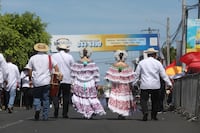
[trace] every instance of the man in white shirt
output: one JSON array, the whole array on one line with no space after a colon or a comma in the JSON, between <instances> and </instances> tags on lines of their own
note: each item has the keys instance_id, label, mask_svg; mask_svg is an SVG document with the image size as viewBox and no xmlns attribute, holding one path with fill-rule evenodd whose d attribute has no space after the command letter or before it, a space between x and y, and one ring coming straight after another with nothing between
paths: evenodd
<instances>
[{"instance_id":1,"label":"man in white shirt","mask_svg":"<svg viewBox=\"0 0 200 133\"><path fill-rule=\"evenodd\" d=\"M1 100L2 96L1 98L2 95L4 82L6 82L8 74L8 70L7 63L2 53L0 53L0 111L2 109L3 103L1 102L2 98Z\"/></svg>"},{"instance_id":2,"label":"man in white shirt","mask_svg":"<svg viewBox=\"0 0 200 133\"><path fill-rule=\"evenodd\" d=\"M0 111L2 111L2 99L3 85L3 75L1 67L0 68Z\"/></svg>"},{"instance_id":3,"label":"man in white shirt","mask_svg":"<svg viewBox=\"0 0 200 133\"><path fill-rule=\"evenodd\" d=\"M3 76L3 80L6 81L7 80L8 74L7 63L3 55L3 54L0 53L0 66L2 70Z\"/></svg>"},{"instance_id":4,"label":"man in white shirt","mask_svg":"<svg viewBox=\"0 0 200 133\"><path fill-rule=\"evenodd\" d=\"M57 45L58 53L53 54L52 57L53 59L57 61L60 72L63 74L63 78L60 84L59 88L60 92L57 98L55 100L55 96L53 99L55 111L54 112L54 117L57 118L58 116L59 100L57 99L61 96L59 95L62 94L63 102L63 107L62 114L63 118L68 118L68 109L70 100L71 84L71 67L74 62L74 58L69 53L70 49L69 48L69 40L67 40L63 38L62 38L58 40L57 41Z\"/></svg>"},{"instance_id":5,"label":"man in white shirt","mask_svg":"<svg viewBox=\"0 0 200 133\"><path fill-rule=\"evenodd\" d=\"M19 87L20 83L20 73L18 67L17 65L16 67L16 65L12 63L12 58L13 57L9 56L6 58L8 70L8 74L7 83L5 88L5 92L6 106L8 110L8 113L12 113L14 103L16 95L16 89Z\"/></svg>"},{"instance_id":6,"label":"man in white shirt","mask_svg":"<svg viewBox=\"0 0 200 133\"><path fill-rule=\"evenodd\" d=\"M49 49L48 45L47 45L44 43L38 43L34 45L34 50L37 51L37 54L33 55L29 60L28 65L27 63L27 68L29 68L29 79L33 85L33 104L35 111L35 120L39 120L41 108L43 115L42 113L43 120L48 120L49 106L49 92L50 88L51 72L50 67L54 68L56 72L59 72L58 65L57 67L57 62L54 60L52 58L50 63L49 54L48 56L47 52ZM42 101L43 108L41 107L41 103Z\"/></svg>"},{"instance_id":7,"label":"man in white shirt","mask_svg":"<svg viewBox=\"0 0 200 133\"><path fill-rule=\"evenodd\" d=\"M144 52L147 54L148 58L141 60L138 65L135 72L136 72L138 77L136 77L140 80L141 98L141 104L143 115L143 121L147 121L148 119L148 108L147 104L149 97L150 94L151 96L152 107L151 114L151 119L154 120L158 120L157 117L157 113L159 110L159 99L160 81L160 77L165 81L167 86L171 88L172 84L168 76L166 75L165 70L162 64L156 59L157 53L158 51L153 48L150 48Z\"/></svg>"}]
</instances>

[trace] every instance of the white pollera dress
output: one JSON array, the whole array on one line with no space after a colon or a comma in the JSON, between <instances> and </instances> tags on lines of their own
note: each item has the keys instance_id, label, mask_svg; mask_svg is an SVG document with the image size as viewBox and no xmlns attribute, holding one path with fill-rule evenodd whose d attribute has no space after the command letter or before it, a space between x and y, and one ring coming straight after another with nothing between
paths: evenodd
<instances>
[{"instance_id":1,"label":"white pollera dress","mask_svg":"<svg viewBox=\"0 0 200 133\"><path fill-rule=\"evenodd\" d=\"M108 103L108 107L110 110L123 116L127 116L131 115L135 110L136 112L136 103L133 96L131 88L131 83L135 81L135 72L130 67L120 68L123 70L119 71L119 67L113 66L111 66L106 73L105 79L110 81L112 85L109 99Z\"/></svg>"},{"instance_id":2,"label":"white pollera dress","mask_svg":"<svg viewBox=\"0 0 200 133\"><path fill-rule=\"evenodd\" d=\"M73 84L72 91L73 93L72 98L72 102L74 107L79 113L83 114L84 117L89 119L90 118L95 114L102 115L106 114L106 113L97 96L97 90L96 86L98 81L99 83L100 79L99 69L97 66L94 62L89 62L85 65L80 61L76 62L75 62L73 66L71 68L72 72L71 73Z\"/></svg>"}]
</instances>

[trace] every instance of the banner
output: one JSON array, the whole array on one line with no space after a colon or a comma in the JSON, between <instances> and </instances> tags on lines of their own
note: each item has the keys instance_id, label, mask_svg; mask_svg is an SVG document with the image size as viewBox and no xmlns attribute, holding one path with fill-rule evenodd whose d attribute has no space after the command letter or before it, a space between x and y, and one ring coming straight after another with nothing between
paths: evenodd
<instances>
[{"instance_id":1,"label":"banner","mask_svg":"<svg viewBox=\"0 0 200 133\"><path fill-rule=\"evenodd\" d=\"M186 53L191 52L200 52L200 19L188 19L187 22L187 42L186 49Z\"/></svg>"},{"instance_id":2,"label":"banner","mask_svg":"<svg viewBox=\"0 0 200 133\"><path fill-rule=\"evenodd\" d=\"M56 43L59 39L59 41L63 39L63 41L67 41L70 46L70 51L77 52L75 51L79 51L79 49L85 47L89 47L94 51L115 51L119 49L123 50L132 51L140 51L148 49L150 47L152 47L158 50L159 49L158 42L158 34L99 34L95 35L52 35L50 47L51 52L57 52L56 46L57 48L57 43Z\"/></svg>"}]
</instances>

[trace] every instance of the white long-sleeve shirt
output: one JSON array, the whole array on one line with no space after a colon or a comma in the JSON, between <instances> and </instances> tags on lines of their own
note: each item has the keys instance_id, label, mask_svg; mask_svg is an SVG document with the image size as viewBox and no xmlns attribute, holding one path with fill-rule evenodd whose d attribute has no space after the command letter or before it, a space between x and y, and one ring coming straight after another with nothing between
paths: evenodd
<instances>
[{"instance_id":1,"label":"white long-sleeve shirt","mask_svg":"<svg viewBox=\"0 0 200 133\"><path fill-rule=\"evenodd\" d=\"M63 83L71 84L71 67L74 63L74 58L70 54L65 52L65 51L62 50L60 51L59 52L52 55L52 58L57 61L59 69L59 71L63 74L63 78L61 82L62 83Z\"/></svg>"},{"instance_id":2,"label":"white long-sleeve shirt","mask_svg":"<svg viewBox=\"0 0 200 133\"><path fill-rule=\"evenodd\" d=\"M167 75L163 66L160 62L152 57L147 57L149 58L144 59L141 61L139 63L135 71L140 81L140 89L159 89L160 87L160 77L165 81L167 85L172 86L172 84L168 76Z\"/></svg>"},{"instance_id":3,"label":"white long-sleeve shirt","mask_svg":"<svg viewBox=\"0 0 200 133\"><path fill-rule=\"evenodd\" d=\"M11 89L15 89L18 87L16 86L20 84L20 73L18 67L14 64L10 62L7 63L8 71L8 76L7 80L8 84L6 86L6 91L10 91Z\"/></svg>"},{"instance_id":4,"label":"white long-sleeve shirt","mask_svg":"<svg viewBox=\"0 0 200 133\"><path fill-rule=\"evenodd\" d=\"M28 73L28 69L27 71L25 70L21 72L20 76L21 78L21 83L22 81L21 85L23 85L20 87L30 87L30 83Z\"/></svg>"},{"instance_id":5,"label":"white long-sleeve shirt","mask_svg":"<svg viewBox=\"0 0 200 133\"><path fill-rule=\"evenodd\" d=\"M3 81L7 80L8 74L8 70L7 63L3 55L0 53L0 66L2 73L2 79L3 77L2 81Z\"/></svg>"}]
</instances>

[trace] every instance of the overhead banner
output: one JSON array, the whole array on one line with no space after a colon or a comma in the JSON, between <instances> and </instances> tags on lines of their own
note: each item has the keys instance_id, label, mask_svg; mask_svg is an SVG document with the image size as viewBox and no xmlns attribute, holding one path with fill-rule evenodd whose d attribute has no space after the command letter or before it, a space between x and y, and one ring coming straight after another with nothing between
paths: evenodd
<instances>
[{"instance_id":1,"label":"overhead banner","mask_svg":"<svg viewBox=\"0 0 200 133\"><path fill-rule=\"evenodd\" d=\"M200 52L200 19L188 19L187 24L187 41L186 52L198 52L196 51Z\"/></svg>"},{"instance_id":2,"label":"overhead banner","mask_svg":"<svg viewBox=\"0 0 200 133\"><path fill-rule=\"evenodd\" d=\"M50 47L51 52L57 52L57 48L56 50L58 40L66 41L70 47L70 51L71 51L75 52L80 50L80 48L89 47L94 51L114 51L120 49L120 50L135 51L142 51L147 49L150 47L152 47L158 50L159 49L158 42L158 34L98 34L96 35L52 35Z\"/></svg>"}]
</instances>

